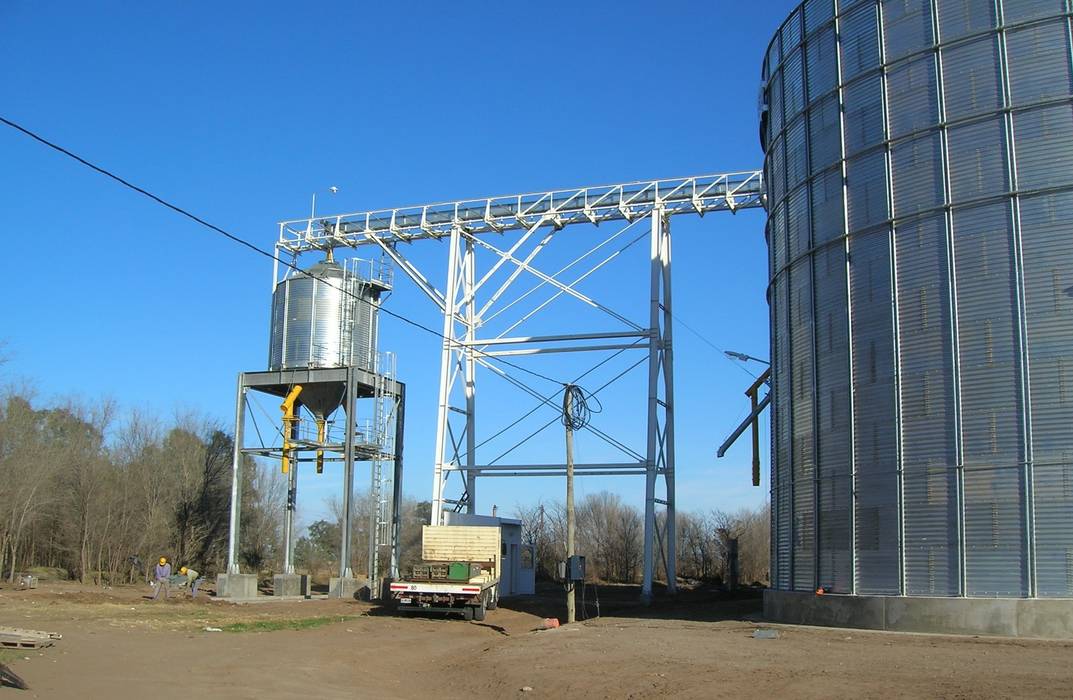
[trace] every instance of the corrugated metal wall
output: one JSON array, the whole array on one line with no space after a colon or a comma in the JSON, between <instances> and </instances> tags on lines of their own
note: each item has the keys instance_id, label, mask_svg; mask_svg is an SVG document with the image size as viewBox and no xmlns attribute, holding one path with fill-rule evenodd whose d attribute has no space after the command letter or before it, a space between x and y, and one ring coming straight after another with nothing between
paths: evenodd
<instances>
[{"instance_id":1,"label":"corrugated metal wall","mask_svg":"<svg viewBox=\"0 0 1073 700\"><path fill-rule=\"evenodd\" d=\"M768 192L773 369L772 582L777 589L935 596L1073 597L1073 56L1073 10L1065 0L807 0L789 17L769 47L764 66L765 105L761 128Z\"/></svg>"}]
</instances>

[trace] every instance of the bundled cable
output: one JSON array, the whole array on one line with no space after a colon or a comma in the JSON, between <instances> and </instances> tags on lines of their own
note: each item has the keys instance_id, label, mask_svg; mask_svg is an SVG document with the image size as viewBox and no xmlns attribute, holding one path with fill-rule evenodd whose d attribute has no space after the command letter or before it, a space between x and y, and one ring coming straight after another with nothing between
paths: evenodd
<instances>
[{"instance_id":1,"label":"bundled cable","mask_svg":"<svg viewBox=\"0 0 1073 700\"><path fill-rule=\"evenodd\" d=\"M602 412L602 405L595 396L586 392L579 386L572 384L568 384L564 386L562 421L563 425L575 431L585 428L590 423L591 415Z\"/></svg>"}]
</instances>

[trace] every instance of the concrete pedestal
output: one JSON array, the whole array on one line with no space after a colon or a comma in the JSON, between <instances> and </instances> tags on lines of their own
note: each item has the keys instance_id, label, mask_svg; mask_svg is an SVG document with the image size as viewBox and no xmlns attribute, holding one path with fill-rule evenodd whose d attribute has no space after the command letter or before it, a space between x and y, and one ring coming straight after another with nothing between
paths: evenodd
<instances>
[{"instance_id":1,"label":"concrete pedestal","mask_svg":"<svg viewBox=\"0 0 1073 700\"><path fill-rule=\"evenodd\" d=\"M257 576L253 574L218 574L216 581L217 597L232 599L248 599L257 597Z\"/></svg>"},{"instance_id":2,"label":"concrete pedestal","mask_svg":"<svg viewBox=\"0 0 1073 700\"><path fill-rule=\"evenodd\" d=\"M306 575L290 574L276 574L273 578L273 595L277 597L309 597L309 577Z\"/></svg>"},{"instance_id":3,"label":"concrete pedestal","mask_svg":"<svg viewBox=\"0 0 1073 700\"><path fill-rule=\"evenodd\" d=\"M329 584L329 596L352 600L356 600L368 597L365 582L354 578L345 578L331 577Z\"/></svg>"}]
</instances>

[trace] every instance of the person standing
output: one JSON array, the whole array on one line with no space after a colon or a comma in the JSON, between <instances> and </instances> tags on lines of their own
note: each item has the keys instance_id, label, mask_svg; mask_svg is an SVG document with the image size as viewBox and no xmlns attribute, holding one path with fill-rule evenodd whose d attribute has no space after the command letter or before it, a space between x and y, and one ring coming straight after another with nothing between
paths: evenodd
<instances>
[{"instance_id":1,"label":"person standing","mask_svg":"<svg viewBox=\"0 0 1073 700\"><path fill-rule=\"evenodd\" d=\"M191 598L195 598L199 587L204 580L197 571L185 566L182 566L179 571L180 574L186 576L187 581L187 585L190 589L191 593Z\"/></svg>"},{"instance_id":2,"label":"person standing","mask_svg":"<svg viewBox=\"0 0 1073 700\"><path fill-rule=\"evenodd\" d=\"M172 569L166 558L161 556L155 569L156 592L153 597L154 600L158 599L162 590L166 600L168 596L169 578L171 575Z\"/></svg>"}]
</instances>

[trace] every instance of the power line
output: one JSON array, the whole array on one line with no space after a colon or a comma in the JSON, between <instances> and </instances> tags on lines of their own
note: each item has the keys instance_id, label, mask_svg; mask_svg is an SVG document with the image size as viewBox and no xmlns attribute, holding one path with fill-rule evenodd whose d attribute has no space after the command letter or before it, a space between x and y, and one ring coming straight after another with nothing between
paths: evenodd
<instances>
[{"instance_id":1,"label":"power line","mask_svg":"<svg viewBox=\"0 0 1073 700\"><path fill-rule=\"evenodd\" d=\"M755 379L759 376L754 374L750 371L742 364L730 358L725 351L710 340L698 331L685 322L679 317L672 312L671 315L674 320L702 341L717 351L725 359Z\"/></svg>"},{"instance_id":2,"label":"power line","mask_svg":"<svg viewBox=\"0 0 1073 700\"><path fill-rule=\"evenodd\" d=\"M49 148L54 150L146 197L169 209L230 240L301 274L313 278L306 271L302 270L295 264L282 259L273 253L262 248L205 220L185 209L172 203L51 141L7 118L0 116L0 122L18 131ZM549 382L565 386L565 383L470 346L471 351L495 361ZM374 307L379 311L455 345L456 341L449 339L441 333L407 317L382 307ZM372 307L372 302L343 288L338 287L323 279L315 278L322 283Z\"/></svg>"}]
</instances>

